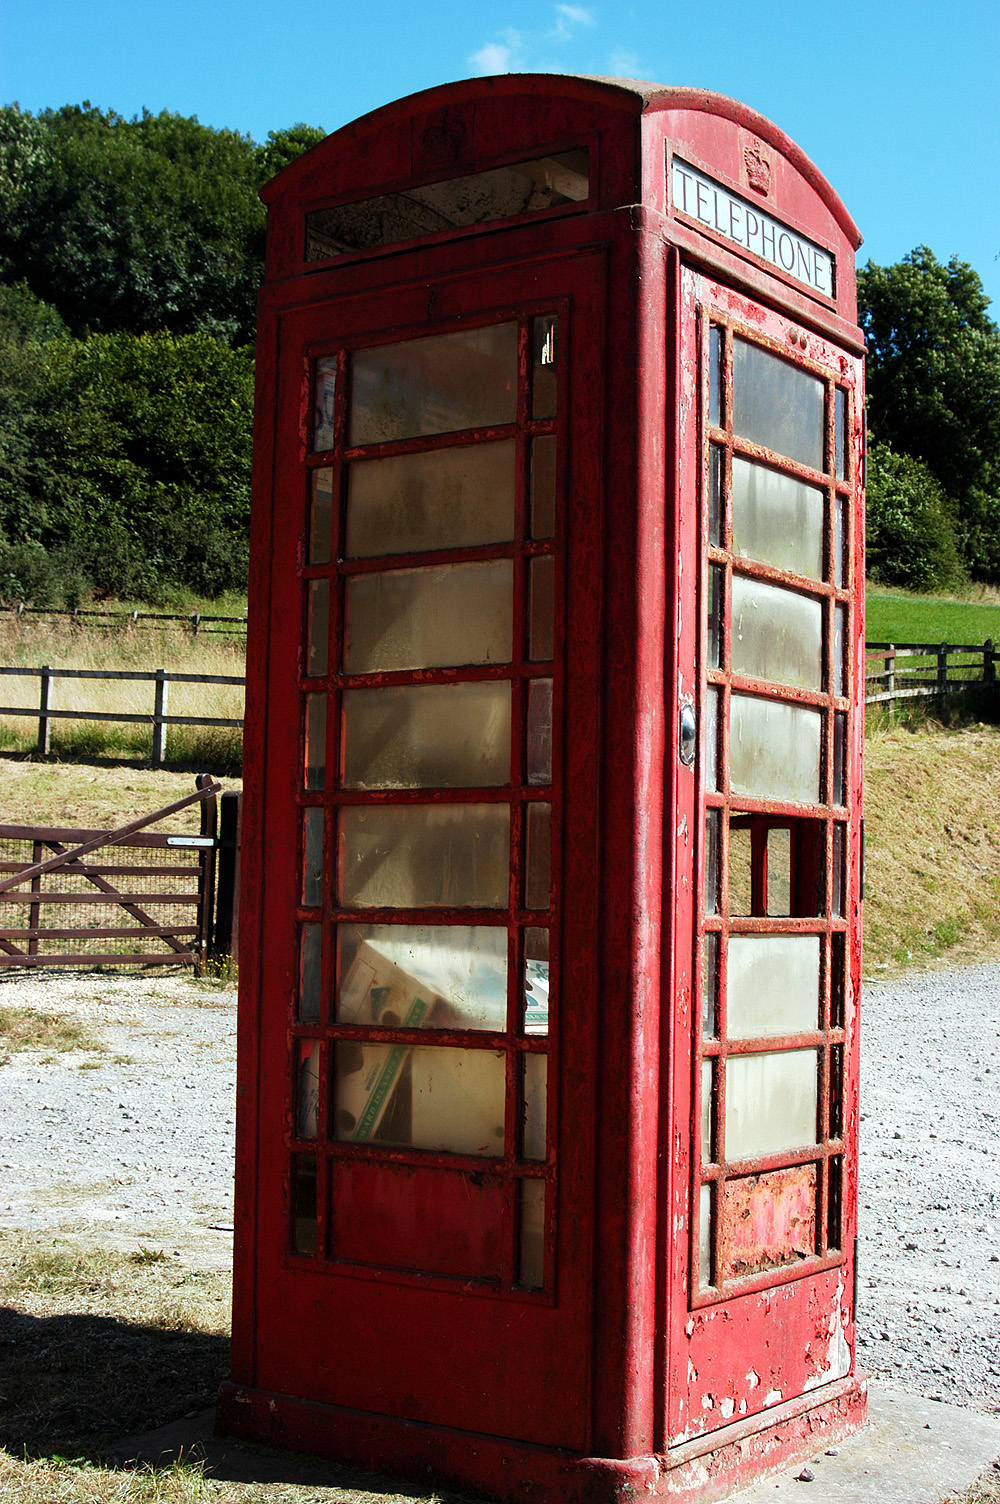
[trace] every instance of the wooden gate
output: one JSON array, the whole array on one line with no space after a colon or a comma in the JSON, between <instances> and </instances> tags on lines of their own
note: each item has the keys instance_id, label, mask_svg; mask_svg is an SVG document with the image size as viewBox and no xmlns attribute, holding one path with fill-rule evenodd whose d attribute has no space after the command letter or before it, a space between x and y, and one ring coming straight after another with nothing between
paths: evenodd
<instances>
[{"instance_id":1,"label":"wooden gate","mask_svg":"<svg viewBox=\"0 0 1000 1504\"><path fill-rule=\"evenodd\" d=\"M113 831L0 824L0 967L85 966L116 964L203 964L211 944L216 862L217 797L221 786L204 773L196 778L196 792ZM155 832L149 828L193 804L201 806L199 834Z\"/></svg>"}]
</instances>

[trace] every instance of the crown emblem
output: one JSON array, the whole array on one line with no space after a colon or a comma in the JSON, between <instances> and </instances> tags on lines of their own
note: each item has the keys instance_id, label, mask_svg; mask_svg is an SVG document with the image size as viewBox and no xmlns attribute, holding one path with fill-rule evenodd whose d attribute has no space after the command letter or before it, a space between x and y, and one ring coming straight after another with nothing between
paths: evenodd
<instances>
[{"instance_id":1,"label":"crown emblem","mask_svg":"<svg viewBox=\"0 0 1000 1504\"><path fill-rule=\"evenodd\" d=\"M749 185L755 190L763 195L767 195L770 190L771 176L771 165L755 143L744 148L744 161L746 168Z\"/></svg>"}]
</instances>

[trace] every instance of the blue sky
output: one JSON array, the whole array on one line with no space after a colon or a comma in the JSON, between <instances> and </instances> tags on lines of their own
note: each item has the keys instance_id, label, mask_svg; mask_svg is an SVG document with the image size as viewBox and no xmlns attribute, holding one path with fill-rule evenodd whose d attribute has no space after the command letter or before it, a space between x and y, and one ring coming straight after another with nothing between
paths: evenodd
<instances>
[{"instance_id":1,"label":"blue sky","mask_svg":"<svg viewBox=\"0 0 1000 1504\"><path fill-rule=\"evenodd\" d=\"M978 270L1000 319L1000 115L996 104L1000 19L998 0L971 0L960 9L931 0L909 0L905 7L868 0L842 0L825 6L803 0L717 0L710 6L675 0L510 3L478 5L448 0L295 0L0 0L0 101L31 110L85 100L125 115L165 109L265 139L268 131L302 120L330 131L387 101L435 84L479 73L528 70L620 74L708 88L739 98L773 119L802 146L839 191L866 238L859 258L891 263L920 242L928 244L943 261L954 253Z\"/></svg>"}]
</instances>

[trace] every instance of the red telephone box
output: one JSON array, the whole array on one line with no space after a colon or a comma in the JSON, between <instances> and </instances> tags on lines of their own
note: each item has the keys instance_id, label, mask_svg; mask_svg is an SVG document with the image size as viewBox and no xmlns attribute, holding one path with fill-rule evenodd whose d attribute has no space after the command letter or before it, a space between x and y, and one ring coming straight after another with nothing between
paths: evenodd
<instances>
[{"instance_id":1,"label":"red telephone box","mask_svg":"<svg viewBox=\"0 0 1000 1504\"><path fill-rule=\"evenodd\" d=\"M388 105L325 140L270 184L268 258L260 320L243 885L234 1354L220 1428L367 1466L439 1478L505 1498L604 1501L644 1491L709 1500L862 1424L865 1400L853 1355L863 676L862 338L855 319L855 227L834 191L782 131L744 106L702 91L541 74L466 81Z\"/></svg>"}]
</instances>

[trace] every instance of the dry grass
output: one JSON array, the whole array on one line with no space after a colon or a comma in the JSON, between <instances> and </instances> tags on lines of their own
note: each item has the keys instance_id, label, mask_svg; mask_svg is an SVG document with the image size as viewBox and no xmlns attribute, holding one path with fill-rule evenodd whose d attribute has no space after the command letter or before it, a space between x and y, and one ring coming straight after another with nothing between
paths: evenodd
<instances>
[{"instance_id":1,"label":"dry grass","mask_svg":"<svg viewBox=\"0 0 1000 1504\"><path fill-rule=\"evenodd\" d=\"M919 731L896 728L874 732L866 741L866 846L865 969L889 970L942 957L963 961L996 954L1000 938L1000 729L980 725L962 730L948 730L929 722Z\"/></svg>"},{"instance_id":2,"label":"dry grass","mask_svg":"<svg viewBox=\"0 0 1000 1504\"><path fill-rule=\"evenodd\" d=\"M0 823L39 824L88 829L115 829L195 792L195 781L191 773L118 766L93 767L85 764L32 762L0 754ZM191 805L154 827L159 831L197 833L199 826L198 805ZM239 788L239 779L222 778L226 789Z\"/></svg>"},{"instance_id":3,"label":"dry grass","mask_svg":"<svg viewBox=\"0 0 1000 1504\"><path fill-rule=\"evenodd\" d=\"M950 1495L943 1499L940 1504L1000 1504L1000 1467L995 1464L989 1471L985 1473L962 1495Z\"/></svg>"},{"instance_id":4,"label":"dry grass","mask_svg":"<svg viewBox=\"0 0 1000 1504\"><path fill-rule=\"evenodd\" d=\"M174 673L243 676L246 646L242 638L203 633L196 639L180 625L117 627L110 629L72 626L67 620L5 616L0 616L0 662L3 666L147 672L160 666ZM52 722L51 745L54 757L148 760L151 749L150 726L65 720ZM63 680L52 681L50 704L53 709L141 714L152 714L154 693L153 682ZM183 767L239 768L242 736L237 728L173 727L168 732L168 760ZM170 684L168 714L240 718L243 713L243 689L233 685ZM37 742L37 718L24 716L0 719L0 750L31 754ZM25 707L37 701L38 685L34 679L0 676L1 702Z\"/></svg>"},{"instance_id":5,"label":"dry grass","mask_svg":"<svg viewBox=\"0 0 1000 1504\"><path fill-rule=\"evenodd\" d=\"M14 1052L28 1050L46 1053L76 1051L100 1051L104 1049L103 1043L88 1031L79 1021L41 1013L27 1008L15 1008L0 1005L0 1064Z\"/></svg>"}]
</instances>

